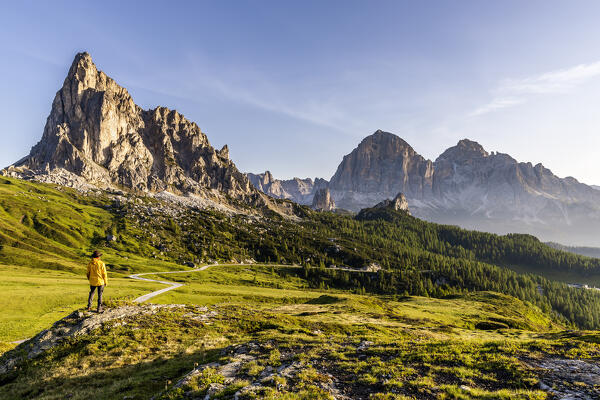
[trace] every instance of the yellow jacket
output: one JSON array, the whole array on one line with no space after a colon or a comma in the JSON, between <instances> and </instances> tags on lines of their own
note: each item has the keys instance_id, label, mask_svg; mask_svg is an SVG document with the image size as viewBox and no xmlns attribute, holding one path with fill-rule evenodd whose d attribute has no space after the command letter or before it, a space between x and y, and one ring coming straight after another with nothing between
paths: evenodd
<instances>
[{"instance_id":1,"label":"yellow jacket","mask_svg":"<svg viewBox=\"0 0 600 400\"><path fill-rule=\"evenodd\" d=\"M87 265L87 277L91 286L101 286L106 285L108 281L107 276L106 268L104 263L99 258L95 258Z\"/></svg>"}]
</instances>

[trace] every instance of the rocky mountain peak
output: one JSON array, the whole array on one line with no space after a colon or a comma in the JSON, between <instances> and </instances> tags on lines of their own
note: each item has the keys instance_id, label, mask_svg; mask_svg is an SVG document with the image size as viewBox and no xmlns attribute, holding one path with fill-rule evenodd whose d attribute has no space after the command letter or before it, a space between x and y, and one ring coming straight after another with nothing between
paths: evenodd
<instances>
[{"instance_id":1,"label":"rocky mountain peak","mask_svg":"<svg viewBox=\"0 0 600 400\"><path fill-rule=\"evenodd\" d=\"M415 153L414 149L404 140L398 136L389 132L378 130L371 135L363 139L357 148L363 151L382 151L392 153L396 153L405 151L412 154Z\"/></svg>"},{"instance_id":2,"label":"rocky mountain peak","mask_svg":"<svg viewBox=\"0 0 600 400\"><path fill-rule=\"evenodd\" d=\"M263 184L269 184L273 182L274 180L274 178L272 174L268 169L263 175L262 173L263 177L262 180Z\"/></svg>"},{"instance_id":3,"label":"rocky mountain peak","mask_svg":"<svg viewBox=\"0 0 600 400\"><path fill-rule=\"evenodd\" d=\"M403 193L399 193L392 201L394 210L399 211L397 210L405 211L409 212L409 208L407 199L406 198Z\"/></svg>"},{"instance_id":4,"label":"rocky mountain peak","mask_svg":"<svg viewBox=\"0 0 600 400\"><path fill-rule=\"evenodd\" d=\"M440 155L436 160L436 162L445 160L459 162L480 158L489 156L489 153L477 142L467 139L461 139L457 145L449 148Z\"/></svg>"},{"instance_id":5,"label":"rocky mountain peak","mask_svg":"<svg viewBox=\"0 0 600 400\"><path fill-rule=\"evenodd\" d=\"M97 77L98 71L89 53L85 52L77 53L66 77L65 81L78 81L88 87L95 87L94 79Z\"/></svg>"},{"instance_id":6,"label":"rocky mountain peak","mask_svg":"<svg viewBox=\"0 0 600 400\"><path fill-rule=\"evenodd\" d=\"M145 111L136 105L128 92L95 66L90 55L84 52L76 55L61 89L57 92L40 141L31 151L29 155L3 172L8 175L37 178L57 174L81 178L90 184L101 187L123 187L139 191L158 192L168 190L176 194L191 193L214 196L221 192L237 198L244 198L258 194L245 175L239 172L229 157L229 150L227 146L218 151L213 148L198 126L176 111L161 107Z\"/></svg>"},{"instance_id":7,"label":"rocky mountain peak","mask_svg":"<svg viewBox=\"0 0 600 400\"><path fill-rule=\"evenodd\" d=\"M219 153L219 155L225 159L229 160L229 149L227 144L225 144L218 153Z\"/></svg>"},{"instance_id":8,"label":"rocky mountain peak","mask_svg":"<svg viewBox=\"0 0 600 400\"><path fill-rule=\"evenodd\" d=\"M394 196L400 192L406 193L415 198L421 198L431 190L431 182L433 171L433 164L416 153L408 143L399 137L391 133L379 130L363 140L350 154L346 155L331 180L329 187L336 198L341 198L339 192L351 192L350 196L345 196L346 200L340 202L341 207L351 209L357 208L355 204L356 200L354 193L376 193L376 196L389 197Z\"/></svg>"}]
</instances>

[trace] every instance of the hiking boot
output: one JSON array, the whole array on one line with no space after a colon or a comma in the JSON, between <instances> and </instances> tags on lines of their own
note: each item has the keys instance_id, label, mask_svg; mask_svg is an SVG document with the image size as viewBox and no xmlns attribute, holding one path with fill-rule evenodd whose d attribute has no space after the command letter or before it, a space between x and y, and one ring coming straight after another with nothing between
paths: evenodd
<instances>
[{"instance_id":1,"label":"hiking boot","mask_svg":"<svg viewBox=\"0 0 600 400\"><path fill-rule=\"evenodd\" d=\"M104 311L102 307L100 307L97 309L97 313L103 313Z\"/></svg>"}]
</instances>

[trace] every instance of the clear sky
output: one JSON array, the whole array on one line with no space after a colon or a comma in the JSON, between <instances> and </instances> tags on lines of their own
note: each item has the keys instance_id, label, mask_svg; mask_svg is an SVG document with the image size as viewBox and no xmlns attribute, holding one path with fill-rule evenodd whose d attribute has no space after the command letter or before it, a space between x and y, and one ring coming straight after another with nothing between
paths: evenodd
<instances>
[{"instance_id":1,"label":"clear sky","mask_svg":"<svg viewBox=\"0 0 600 400\"><path fill-rule=\"evenodd\" d=\"M271 170L276 177L331 177L344 154L349 153L364 137L381 128L401 136L426 158L434 159L445 149L464 137L480 142L487 150L507 153L521 161L541 162L560 176L573 176L586 183L600 185L600 1L306 1L79 1L4 2L0 7L0 138L0 165L5 166L27 154L40 137L55 93L61 86L75 53L88 50L98 67L128 89L137 103L146 109L161 105L177 109L200 126L216 148L228 143L232 158L243 172Z\"/></svg>"}]
</instances>

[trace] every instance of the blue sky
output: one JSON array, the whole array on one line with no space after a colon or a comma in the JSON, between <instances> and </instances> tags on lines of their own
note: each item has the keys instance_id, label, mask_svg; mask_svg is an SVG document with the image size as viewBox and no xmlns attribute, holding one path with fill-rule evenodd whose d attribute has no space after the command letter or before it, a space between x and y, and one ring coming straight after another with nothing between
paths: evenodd
<instances>
[{"instance_id":1,"label":"blue sky","mask_svg":"<svg viewBox=\"0 0 600 400\"><path fill-rule=\"evenodd\" d=\"M60 88L75 53L87 50L100 68L128 89L137 103L146 109L161 105L177 109L200 126L215 147L229 144L231 156L242 171L261 172L269 168L276 177L330 177L345 154L349 153L364 137L381 128L401 136L425 157L435 159L442 151L464 137L479 141L487 150L508 153L521 161L541 162L560 176L574 176L585 183L600 184L600 23L600 2L528 1L343 1L214 1L166 2L100 1L6 2L0 8L0 100L1 136L0 163L3 167L25 155L41 136L54 94Z\"/></svg>"}]
</instances>

